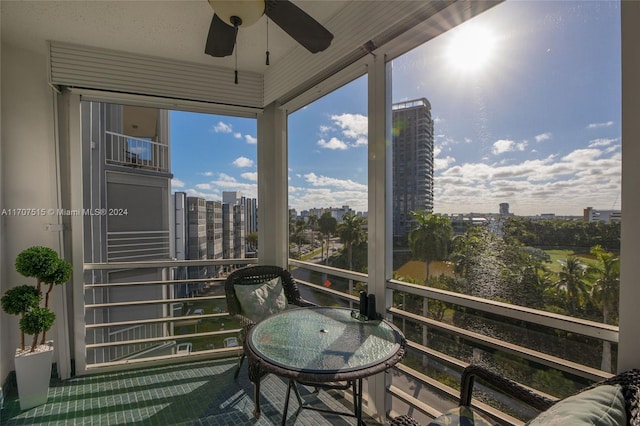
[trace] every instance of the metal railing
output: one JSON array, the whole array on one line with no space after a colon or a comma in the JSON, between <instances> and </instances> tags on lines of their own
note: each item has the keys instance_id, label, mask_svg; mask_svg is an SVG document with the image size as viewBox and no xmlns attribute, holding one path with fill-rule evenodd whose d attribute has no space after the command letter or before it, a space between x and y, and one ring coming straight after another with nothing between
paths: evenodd
<instances>
[{"instance_id":1,"label":"metal railing","mask_svg":"<svg viewBox=\"0 0 640 426\"><path fill-rule=\"evenodd\" d=\"M395 280L389 280L386 286L393 301L385 316L403 330L407 339L408 355L395 367L386 391L392 403L384 410L392 416L408 412L429 419L456 404L460 371L471 362L482 364L552 397L563 397L589 383L612 375L593 363L587 355L597 353L606 342L614 347L618 341L618 327ZM240 347L226 348L223 343L225 338L237 336L241 328L228 316L223 287L224 275L213 277L189 277L190 270L230 271L234 268L256 263L256 259L226 259L222 260L122 262L85 264L85 340L81 345L85 353L85 371L129 365L142 362L169 363L189 357L196 359L226 356L239 351ZM366 288L369 278L366 274L290 259L289 268L299 285L302 297L320 305L355 307L359 302L358 291ZM480 410L506 424L519 424L532 415L506 396L487 389L488 401L475 402ZM443 316L424 315L426 305L442 304ZM191 350L185 353L176 350L179 343L190 343ZM550 383L563 383L562 389L545 387Z\"/></svg>"},{"instance_id":2,"label":"metal railing","mask_svg":"<svg viewBox=\"0 0 640 426\"><path fill-rule=\"evenodd\" d=\"M256 263L257 259L223 259L216 260L149 261L94 263L84 263L84 332L80 334L85 339L75 344L81 352L81 358L77 365L77 374L147 362L169 363L178 358L190 357L199 358L212 358L238 352L241 347L225 347L224 338L239 336L241 325L227 314L224 281L227 273L236 268ZM192 349L185 353L177 349L181 342L188 345Z\"/></svg>"},{"instance_id":3,"label":"metal railing","mask_svg":"<svg viewBox=\"0 0 640 426\"><path fill-rule=\"evenodd\" d=\"M105 159L106 163L116 165L143 169L152 171L169 173L169 146L165 143L161 143L109 131L105 131L106 140Z\"/></svg>"},{"instance_id":4,"label":"metal railing","mask_svg":"<svg viewBox=\"0 0 640 426\"><path fill-rule=\"evenodd\" d=\"M386 282L393 301L385 316L403 330L407 339L408 355L394 370L387 392L391 395L391 406L385 408L391 417L409 412L423 423L456 405L459 394L458 386L460 373L469 363L481 364L510 378L525 384L552 398L562 398L588 384L612 376L593 361L605 345L612 345L614 352L618 341L618 327L586 320L395 280ZM291 259L289 265L303 296L332 305L351 306L358 303L357 288L350 295L345 283L347 279L367 284L367 275ZM479 410L505 424L521 424L536 413L492 389L485 389L486 401L475 402ZM435 319L432 313L425 315L425 308L429 303L441 305L442 316ZM325 279L335 282L330 287L323 284Z\"/></svg>"}]
</instances>

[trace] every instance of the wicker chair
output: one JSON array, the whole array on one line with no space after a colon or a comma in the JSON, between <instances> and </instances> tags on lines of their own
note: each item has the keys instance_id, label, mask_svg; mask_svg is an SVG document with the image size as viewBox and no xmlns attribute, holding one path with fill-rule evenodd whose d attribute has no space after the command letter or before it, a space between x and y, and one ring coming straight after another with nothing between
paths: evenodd
<instances>
[{"instance_id":1,"label":"wicker chair","mask_svg":"<svg viewBox=\"0 0 640 426\"><path fill-rule=\"evenodd\" d=\"M464 369L461 378L461 391L459 403L459 407L466 407L470 409L475 377L479 378L485 383L514 398L519 400L540 411L545 411L553 406L557 401L548 398L534 392L528 388L477 365L471 365ZM577 394L601 385L621 385L625 401L625 407L628 426L640 426L640 412L639 408L640 390L640 370L635 369L617 375L610 378L593 384L582 390ZM412 416L402 415L392 420L391 426L421 426Z\"/></svg>"},{"instance_id":2,"label":"wicker chair","mask_svg":"<svg viewBox=\"0 0 640 426\"><path fill-rule=\"evenodd\" d=\"M314 306L314 304L301 298L297 285L289 272L281 267L268 265L259 265L257 266L251 266L236 270L229 275L225 282L225 289L227 305L230 316L239 319L243 328L242 339L255 323L242 309L235 292L235 286L242 285L255 285L260 284L280 276L282 285L288 304L300 306ZM233 377L237 378L241 367L245 358L245 354L243 351Z\"/></svg>"}]
</instances>

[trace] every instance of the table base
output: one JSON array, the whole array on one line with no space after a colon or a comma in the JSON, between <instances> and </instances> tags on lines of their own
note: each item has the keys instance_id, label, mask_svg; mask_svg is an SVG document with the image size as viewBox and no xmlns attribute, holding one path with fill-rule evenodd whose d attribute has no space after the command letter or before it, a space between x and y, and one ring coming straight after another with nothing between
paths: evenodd
<instances>
[{"instance_id":1,"label":"table base","mask_svg":"<svg viewBox=\"0 0 640 426\"><path fill-rule=\"evenodd\" d=\"M288 409L290 398L292 388L295 395L299 406L294 415L295 419L303 409L306 409L320 412L334 414L342 416L356 417L358 426L366 426L362 419L362 379L349 381L344 385L332 385L321 383L310 383L300 382L294 379L289 379L281 425L285 426L288 415ZM298 389L298 384L319 388L343 390L351 388L353 396L354 412L338 411L311 406L305 403Z\"/></svg>"}]
</instances>

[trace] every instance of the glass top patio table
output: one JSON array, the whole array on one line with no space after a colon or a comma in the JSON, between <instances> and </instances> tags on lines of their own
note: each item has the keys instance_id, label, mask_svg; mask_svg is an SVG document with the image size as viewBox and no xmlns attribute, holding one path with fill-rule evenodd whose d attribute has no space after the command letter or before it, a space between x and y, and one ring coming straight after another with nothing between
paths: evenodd
<instances>
[{"instance_id":1,"label":"glass top patio table","mask_svg":"<svg viewBox=\"0 0 640 426\"><path fill-rule=\"evenodd\" d=\"M297 379L321 381L344 380L366 377L384 370L397 363L404 356L405 340L401 332L392 324L383 320L362 321L352 318L350 309L326 307L307 307L287 310L263 320L252 328L247 337L247 343L249 356L259 362L261 367L283 376Z\"/></svg>"}]
</instances>

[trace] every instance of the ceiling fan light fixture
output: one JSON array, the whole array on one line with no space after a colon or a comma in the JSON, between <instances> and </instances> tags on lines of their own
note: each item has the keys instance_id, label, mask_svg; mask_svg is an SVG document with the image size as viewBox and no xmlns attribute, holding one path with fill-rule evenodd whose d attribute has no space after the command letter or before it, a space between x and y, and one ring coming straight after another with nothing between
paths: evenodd
<instances>
[{"instance_id":1,"label":"ceiling fan light fixture","mask_svg":"<svg viewBox=\"0 0 640 426\"><path fill-rule=\"evenodd\" d=\"M248 27L258 21L265 11L265 0L246 0L240 1L218 0L207 0L217 16L218 15L224 22L233 27L238 23L236 18L240 18L240 24L236 26Z\"/></svg>"}]
</instances>

